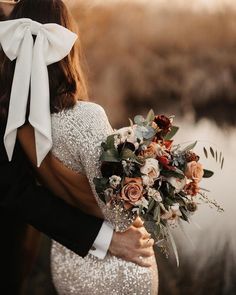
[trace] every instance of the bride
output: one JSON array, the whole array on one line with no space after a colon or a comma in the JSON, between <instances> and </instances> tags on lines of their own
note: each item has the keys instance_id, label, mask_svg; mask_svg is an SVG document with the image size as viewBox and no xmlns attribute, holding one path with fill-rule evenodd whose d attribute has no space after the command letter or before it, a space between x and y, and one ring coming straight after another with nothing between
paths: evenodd
<instances>
[{"instance_id":1,"label":"bride","mask_svg":"<svg viewBox=\"0 0 236 295\"><path fill-rule=\"evenodd\" d=\"M111 225L115 217L113 212L105 207L97 195L93 183L94 177L99 177L100 165L99 159L101 150L101 144L113 131L102 107L94 103L87 101L87 90L80 65L79 42L72 33L65 39L67 33L62 30L61 26L73 31L73 21L65 6L61 0L21 0L11 15L11 19L15 21L10 29L14 30L14 34L8 34L9 38L16 35L18 42L16 47L12 46L12 55L22 49L22 54L16 63L15 75L20 66L19 64L25 60L29 63L24 67L25 73L17 73L26 75L29 68L31 82L30 103L26 101L27 111L29 121L34 128L35 143L36 153L30 154L30 146L24 139L22 143L32 162L36 159L39 166L49 151L61 162L74 172L86 175L94 195L94 199L79 199L79 206L91 214L103 216ZM51 253L51 267L54 284L59 294L93 294L116 295L136 294L140 295L157 294L157 266L154 256L148 258L140 257L140 259L149 259L150 267L146 268L113 256L109 252L103 260L89 254L84 258L78 256L57 242L53 242ZM22 103L10 101L7 126L5 138L5 145L10 159L12 150L12 142L14 142L14 129L22 125L21 118L18 123L14 121L23 107ZM69 42L72 48L68 56L62 59L57 56L54 61L53 55L61 55L51 46L57 37L64 39L65 46L70 47ZM50 91L50 113L49 106L45 100L49 96L45 90L45 69L41 64L43 59L48 67ZM30 42L29 33L36 36L33 52L24 53L26 42ZM126 231L131 224L125 218L120 220L119 231ZM28 88L19 78L19 82L13 80L12 94L18 82L18 91ZM41 172L41 177L45 184L50 187L50 181ZM66 198L68 192L61 193L59 188L54 186L55 190ZM60 33L54 33L59 27L52 26L51 22L60 25ZM11 62L5 62L3 69L8 70ZM19 133L24 132L25 126ZM32 55L32 62L28 62ZM47 120L47 113L51 117ZM39 23L48 24L43 26Z\"/></svg>"}]
</instances>

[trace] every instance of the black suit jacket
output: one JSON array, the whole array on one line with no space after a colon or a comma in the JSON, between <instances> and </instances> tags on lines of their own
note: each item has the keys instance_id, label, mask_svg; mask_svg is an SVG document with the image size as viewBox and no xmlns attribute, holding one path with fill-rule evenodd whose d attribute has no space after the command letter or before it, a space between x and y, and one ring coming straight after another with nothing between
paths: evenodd
<instances>
[{"instance_id":1,"label":"black suit jacket","mask_svg":"<svg viewBox=\"0 0 236 295\"><path fill-rule=\"evenodd\" d=\"M32 174L26 158L18 142L16 144L12 161L8 161L4 145L3 144L3 138L5 130L5 125L0 122L0 214L11 217L18 218L22 221L30 224L47 235L81 256L86 256L94 241L101 227L103 221L94 217L85 214L80 210L69 205L55 196L46 189L36 185L34 177Z\"/></svg>"}]
</instances>

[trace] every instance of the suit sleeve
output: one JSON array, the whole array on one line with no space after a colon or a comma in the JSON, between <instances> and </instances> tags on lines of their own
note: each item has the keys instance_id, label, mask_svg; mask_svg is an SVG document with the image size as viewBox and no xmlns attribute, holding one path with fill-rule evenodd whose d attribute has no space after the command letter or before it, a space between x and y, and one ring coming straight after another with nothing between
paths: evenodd
<instances>
[{"instance_id":1,"label":"suit sleeve","mask_svg":"<svg viewBox=\"0 0 236 295\"><path fill-rule=\"evenodd\" d=\"M5 211L18 217L23 221L33 226L37 229L81 256L85 257L93 244L102 225L103 220L97 218L84 213L77 208L71 206L42 187L36 185L34 179L26 165L26 160L23 153L19 147L15 149L13 161L9 163L2 152L0 156L0 190L1 194L0 199L0 207Z\"/></svg>"}]
</instances>

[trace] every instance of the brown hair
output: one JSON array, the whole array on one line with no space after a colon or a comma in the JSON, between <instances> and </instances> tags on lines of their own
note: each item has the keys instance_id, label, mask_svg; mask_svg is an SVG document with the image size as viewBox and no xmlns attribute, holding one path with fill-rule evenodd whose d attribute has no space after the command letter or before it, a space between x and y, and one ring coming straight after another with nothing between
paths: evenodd
<instances>
[{"instance_id":1,"label":"brown hair","mask_svg":"<svg viewBox=\"0 0 236 295\"><path fill-rule=\"evenodd\" d=\"M48 66L50 90L50 105L52 113L73 107L78 99L82 100L86 100L88 96L85 78L81 65L82 56L80 42L78 38L75 44L69 55L62 60L52 65ZM61 0L21 0L15 7L8 19L29 18L43 24L48 23L56 23L65 27L78 34L78 30L72 17L64 4ZM1 49L0 56L0 86L0 117L5 118L8 110L11 88L15 66L15 62L10 62Z\"/></svg>"}]
</instances>

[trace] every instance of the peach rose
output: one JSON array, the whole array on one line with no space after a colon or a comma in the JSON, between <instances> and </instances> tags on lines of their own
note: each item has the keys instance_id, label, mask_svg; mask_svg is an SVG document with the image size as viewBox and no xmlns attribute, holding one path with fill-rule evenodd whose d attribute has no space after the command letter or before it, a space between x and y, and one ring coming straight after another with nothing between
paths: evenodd
<instances>
[{"instance_id":1,"label":"peach rose","mask_svg":"<svg viewBox=\"0 0 236 295\"><path fill-rule=\"evenodd\" d=\"M143 196L143 192L142 179L140 178L130 178L126 177L124 182L124 186L121 191L121 199L125 201L125 208L128 209L134 206Z\"/></svg>"},{"instance_id":2,"label":"peach rose","mask_svg":"<svg viewBox=\"0 0 236 295\"><path fill-rule=\"evenodd\" d=\"M187 168L186 169L185 174L188 179L192 179L193 181L197 183L200 182L204 174L203 168L202 164L195 162L197 161L192 161L187 164Z\"/></svg>"},{"instance_id":3,"label":"peach rose","mask_svg":"<svg viewBox=\"0 0 236 295\"><path fill-rule=\"evenodd\" d=\"M157 152L157 144L153 142L146 148L146 149L141 151L140 154L141 156L146 157L156 158Z\"/></svg>"}]
</instances>

